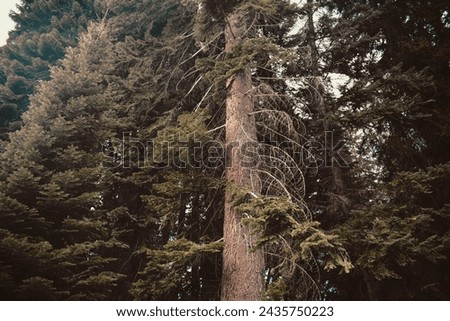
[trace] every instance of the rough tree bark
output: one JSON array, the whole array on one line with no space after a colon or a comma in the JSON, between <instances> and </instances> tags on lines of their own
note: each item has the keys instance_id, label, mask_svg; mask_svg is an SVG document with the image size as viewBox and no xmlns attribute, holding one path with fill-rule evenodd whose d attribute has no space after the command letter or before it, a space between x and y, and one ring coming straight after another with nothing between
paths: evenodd
<instances>
[{"instance_id":1,"label":"rough tree bark","mask_svg":"<svg viewBox=\"0 0 450 321\"><path fill-rule=\"evenodd\" d=\"M224 242L222 287L221 300L261 300L265 288L264 275L264 250L254 248L257 237L250 229L241 223L242 215L234 208L232 192L227 188L224 216ZM257 175L252 169L252 159L244 158L243 151L245 147L248 155L249 147L257 141L255 120L253 115L254 105L252 94L252 85L251 74L249 68L244 68L235 73L227 82L228 94L226 102L226 132L227 162L226 177L230 186L250 191L258 195L260 191L260 186ZM245 39L246 26L243 13L235 12L228 16L225 32L226 44L225 50L228 56L232 55L237 47Z\"/></svg>"}]
</instances>

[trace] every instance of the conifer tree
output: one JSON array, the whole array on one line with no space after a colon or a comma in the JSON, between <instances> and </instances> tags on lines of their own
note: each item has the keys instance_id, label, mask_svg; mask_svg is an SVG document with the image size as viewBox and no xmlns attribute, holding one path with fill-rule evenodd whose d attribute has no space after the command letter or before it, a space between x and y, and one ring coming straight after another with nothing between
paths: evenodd
<instances>
[{"instance_id":1,"label":"conifer tree","mask_svg":"<svg viewBox=\"0 0 450 321\"><path fill-rule=\"evenodd\" d=\"M296 41L287 36L296 21L297 9L285 1L239 1L223 3L214 1L159 1L143 0L130 3L119 1L97 1L96 10L106 17L103 22L94 26L52 71L50 81L42 83L23 117L23 128L11 135L11 142L3 144L2 162L12 165L1 170L2 234L1 259L5 293L9 298L86 299L151 299L168 300L191 299L310 299L319 297L317 269L339 267L349 270L350 265L335 236L322 232L303 200L305 192L301 141L304 128L298 120L296 100L290 91L286 72L295 60ZM34 19L47 22L48 16L37 3L24 9L36 11ZM21 15L22 31L16 31L17 39L33 28ZM236 253L243 255L247 260L236 260ZM227 153L236 141L240 145Z\"/></svg>"},{"instance_id":2,"label":"conifer tree","mask_svg":"<svg viewBox=\"0 0 450 321\"><path fill-rule=\"evenodd\" d=\"M295 151L301 150L297 141L302 128L291 117L295 108L289 98L282 99L287 81L277 72L290 64L291 55L285 38L295 21L295 7L285 2L265 2L261 4L251 1L236 2L219 4L213 1L203 1L196 22L196 37L203 50L211 55L197 59L197 65L212 85L213 95L209 101L216 115L223 109L222 115L213 131L222 132L221 136L226 145L225 172L227 177L224 216L224 247L221 297L228 300L243 299L261 299L272 294L265 294L266 285L272 288L288 283L288 275L295 276L302 285L300 289L292 283L292 293L285 295L290 298L310 298L318 294L315 290L315 279L307 273L308 269L296 269L297 264L310 264L314 266L313 254L320 246L318 240L322 239L326 245L325 263L330 267L335 263L347 269L350 265L333 240L333 236L322 233L315 223L311 223L308 209L304 207L302 186L304 182L300 162L295 159ZM249 259L236 260L236 254ZM265 263L261 256L263 252L268 259ZM201 102L209 96L207 91ZM262 277L268 273L270 277Z\"/></svg>"},{"instance_id":3,"label":"conifer tree","mask_svg":"<svg viewBox=\"0 0 450 321\"><path fill-rule=\"evenodd\" d=\"M103 95L109 70L107 64L101 63L105 57L104 49L110 47L110 41L105 23L91 26L89 32L83 35L77 48L69 50L61 65L52 69L51 80L40 85L37 94L32 97L30 109L23 116L24 127L11 135L11 139L1 156L1 162L12 166L2 166L1 177L2 205L2 220L14 213L23 219L17 223L11 222L2 231L2 266L6 267L7 278L14 288L5 293L11 300L17 292L17 298L28 299L88 299L93 300L113 298L116 288L123 276L116 272L116 261L125 245L114 238L108 226L109 222L104 205L104 171L101 145L109 135L103 124L103 113L108 107L108 99Z\"/></svg>"},{"instance_id":4,"label":"conifer tree","mask_svg":"<svg viewBox=\"0 0 450 321\"><path fill-rule=\"evenodd\" d=\"M287 4L268 3L261 8L253 2L224 6L225 12L215 11L213 3L204 2L199 6L195 1L158 3L147 0L149 26L158 26L157 33L150 27L145 34L138 32L129 37L119 26L128 13L118 5L109 10L113 13L112 23L118 35L116 65L118 69L117 78L110 88L117 110L128 111L128 122L119 127L112 150L120 151L118 166L112 169L113 199L125 207L111 213L129 227L129 232L122 235L132 242L130 247L133 251L125 262L132 281L131 294L136 299L168 300L189 299L219 299L220 285L224 283L220 255L222 244L227 242L222 237L224 207L232 208L240 216L246 216L239 224L254 240L254 245L249 247L249 251L259 251L266 246L274 253L266 265L258 267L256 276L266 285L249 287L253 290L252 297L262 298L267 284L278 285L287 282L292 292L287 298L309 298L317 296L315 279L295 267L306 262L313 264L313 251L325 244L326 253L323 261L331 267L334 263L348 267L332 236L321 233L316 223L300 224L302 220L309 221L309 215L302 202L303 176L294 159L271 140L269 136L276 136L282 146L284 135L270 133L285 130L294 137L301 126L296 127L288 114L293 114L291 103L277 98L276 93L260 79L276 74L277 59L286 60L289 55L279 47L284 41L282 35L288 32L295 21L295 11ZM227 98L227 79L240 70L242 63L248 64L252 77L258 77L258 87L255 91L253 80L249 96L254 104L267 107L255 111L258 140L268 142L260 147L270 154L257 155L262 159L261 167L253 169L257 176L265 177L262 192L267 195L249 203L248 196L256 193L223 181L222 174L225 170L225 102ZM261 40L251 37L237 47L237 52L226 53L225 43L226 17L231 11L246 8L252 13L245 17L246 22L254 16L257 23L251 27L250 35L256 35L261 25L269 25L264 31L267 36ZM283 237L289 238L295 251L285 246L281 257L274 258ZM282 12L292 16L279 28L268 20L282 19ZM269 162L285 167L293 175L283 176ZM301 289L294 283L287 280L292 273L303 283ZM206 146L218 151L213 162ZM252 261L242 267L252 272L256 269ZM281 88L285 87L284 80L272 80ZM122 143L120 135L125 129L129 134ZM225 282L246 283L240 277ZM225 296L222 291L222 298L237 298L236 293ZM270 277L264 278L264 271L270 271ZM167 17L167 21L155 19L159 16ZM283 196L298 203L285 201ZM291 149L299 148L294 142ZM270 54L264 51L267 44Z\"/></svg>"},{"instance_id":5,"label":"conifer tree","mask_svg":"<svg viewBox=\"0 0 450 321\"><path fill-rule=\"evenodd\" d=\"M8 43L0 48L1 73L0 82L0 139L6 139L9 131L18 129L21 114L29 107L29 97L33 93L38 82L49 78L49 67L53 65L64 56L65 48L69 46L75 46L80 32L85 31L89 21L96 18L93 6L94 0L43 1L39 0L28 0L21 2L10 16L16 24L15 29L9 33Z\"/></svg>"},{"instance_id":6,"label":"conifer tree","mask_svg":"<svg viewBox=\"0 0 450 321\"><path fill-rule=\"evenodd\" d=\"M222 300L260 300L264 290L264 254L262 249L255 249L257 235L253 235L249 228L241 225L242 215L233 205L233 197L231 192L229 191L225 201L224 224L224 253L222 291ZM243 148L257 141L256 123L254 113L254 100L251 93L252 89L251 75L249 65L244 63L241 68L227 80L226 121L226 139L225 144L227 151L226 159L230 162L226 170L226 178L233 187L247 190L252 195L260 194L261 190L258 181L258 177L251 165L246 168L244 164ZM244 11L238 8L233 10L226 18L227 25L225 29L225 53L231 56L236 55L237 49L246 39L246 32L248 28ZM255 161L250 160L250 164Z\"/></svg>"},{"instance_id":7,"label":"conifer tree","mask_svg":"<svg viewBox=\"0 0 450 321\"><path fill-rule=\"evenodd\" d=\"M292 72L298 77L299 89L297 94L300 104L307 108L303 111L307 128L306 136L309 140L307 145L311 152L318 160L317 172L307 176L308 203L316 218L328 229L332 228L347 217L350 206L350 190L355 187L350 185L350 169L352 162L346 142L350 139L345 135L349 133L339 119L340 107L333 92L335 86L329 75L331 67L325 63L324 58L329 53L327 43L330 37L327 25L329 18L328 14L317 1L308 0L301 5L302 16L300 20L302 23L298 35L299 43L297 63Z\"/></svg>"},{"instance_id":8,"label":"conifer tree","mask_svg":"<svg viewBox=\"0 0 450 321\"><path fill-rule=\"evenodd\" d=\"M449 52L448 4L443 1L426 2L398 1L355 1L351 2L331 1L326 4L338 14L337 19L329 24L332 44L328 63L337 72L348 76L350 80L344 89L339 103L343 112L339 119L354 135L360 164L354 174L362 179L362 191L354 195L355 209L345 223L337 230L352 255L357 267L349 278L335 277L340 298L388 299L439 299L448 298L447 279L442 272L448 261L448 244L449 230L447 192L442 186L448 185L448 152L441 147L449 144L448 78L449 74L448 56Z\"/></svg>"}]
</instances>

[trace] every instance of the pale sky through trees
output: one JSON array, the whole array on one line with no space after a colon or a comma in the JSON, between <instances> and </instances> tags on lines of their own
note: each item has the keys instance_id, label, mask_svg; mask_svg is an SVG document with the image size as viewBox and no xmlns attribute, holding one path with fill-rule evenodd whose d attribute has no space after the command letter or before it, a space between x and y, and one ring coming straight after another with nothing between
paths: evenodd
<instances>
[{"instance_id":1,"label":"pale sky through trees","mask_svg":"<svg viewBox=\"0 0 450 321\"><path fill-rule=\"evenodd\" d=\"M0 46L3 46L5 44L8 37L8 32L14 28L14 22L10 19L9 14L10 10L16 10L16 5L21 1L19 0L2 0L0 6Z\"/></svg>"}]
</instances>

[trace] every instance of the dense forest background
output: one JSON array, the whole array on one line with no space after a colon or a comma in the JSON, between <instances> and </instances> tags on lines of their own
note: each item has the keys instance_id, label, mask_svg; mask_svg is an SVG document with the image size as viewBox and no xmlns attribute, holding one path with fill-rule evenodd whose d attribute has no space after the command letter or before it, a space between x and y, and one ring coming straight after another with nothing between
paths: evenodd
<instances>
[{"instance_id":1,"label":"dense forest background","mask_svg":"<svg viewBox=\"0 0 450 321\"><path fill-rule=\"evenodd\" d=\"M384 1L185 0L22 0L10 17L17 23L0 55L0 300L450 300L450 14L449 1Z\"/></svg>"}]
</instances>

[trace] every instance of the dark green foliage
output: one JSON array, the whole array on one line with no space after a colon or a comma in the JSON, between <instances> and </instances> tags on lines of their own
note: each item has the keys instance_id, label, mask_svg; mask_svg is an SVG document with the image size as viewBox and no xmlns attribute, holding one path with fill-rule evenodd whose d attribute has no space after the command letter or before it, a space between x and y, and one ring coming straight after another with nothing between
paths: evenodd
<instances>
[{"instance_id":1,"label":"dark green foliage","mask_svg":"<svg viewBox=\"0 0 450 321\"><path fill-rule=\"evenodd\" d=\"M288 200L277 198L260 198L238 205L238 210L244 212L243 224L247 224L261 235L258 246L265 246L269 253L289 263L271 266L269 270L271 280L266 294L268 299L275 300L282 298L288 300L303 300L308 299L308 295L314 295L314 289L309 288L314 285L314 277L318 273L317 269L328 271L338 268L341 272L348 273L353 267L336 235L324 232L318 222L305 221L306 211ZM298 266L302 267L302 273L295 272ZM318 262L312 261L312 257L319 257Z\"/></svg>"},{"instance_id":2,"label":"dark green foliage","mask_svg":"<svg viewBox=\"0 0 450 321\"><path fill-rule=\"evenodd\" d=\"M102 206L102 158L100 147L108 130L99 128L99 119L107 104L107 99L103 97L104 79L108 73L107 64L99 68L100 56L105 57L102 51L110 45L105 25L91 26L90 32L82 37L78 48L69 50L60 67L52 69L52 80L41 84L37 95L33 97L30 109L23 117L24 124L22 129L12 134L10 142L1 156L3 164L10 163L13 167L3 167L0 173L2 180L2 220L7 220L2 239L2 263L9 271L10 281L14 287L5 292L9 299L17 298L22 299L37 299L37 295L43 295L43 299L105 299L110 297L123 276L114 270L118 254L128 246L112 238L107 227L106 213ZM71 162L64 162L68 157Z\"/></svg>"},{"instance_id":3,"label":"dark green foliage","mask_svg":"<svg viewBox=\"0 0 450 321\"><path fill-rule=\"evenodd\" d=\"M42 230L46 229L45 220L39 216L37 212L31 209L14 199L3 194L0 194L0 202L1 206L0 211L2 219L1 225L1 229L14 231L19 234L26 235L33 234L38 235L42 235Z\"/></svg>"},{"instance_id":4,"label":"dark green foliage","mask_svg":"<svg viewBox=\"0 0 450 321\"><path fill-rule=\"evenodd\" d=\"M35 92L35 88L38 82L49 78L49 67L53 65L64 56L66 47L77 45L77 38L81 32L86 30L89 21L96 18L93 6L93 0L83 0L51 1L36 0L32 1L22 1L19 5L17 10L10 15L16 24L16 28L10 32L7 44L0 48L1 73L0 82L0 139L6 139L9 131L17 129L21 114L29 107L29 96Z\"/></svg>"},{"instance_id":5,"label":"dark green foliage","mask_svg":"<svg viewBox=\"0 0 450 321\"><path fill-rule=\"evenodd\" d=\"M449 179L449 166L447 164L430 168L426 171L399 173L386 187L378 186L377 192L383 195L379 200L372 201L369 207L363 205L354 210L348 221L339 230L345 247L352 249L351 255L355 258L358 271L363 271L364 282L368 292L366 298L373 299L379 297L392 300L403 299L445 299L447 294L444 267L448 261L449 242L448 197L447 192L442 193L443 187ZM343 280L357 284L358 272L349 279L343 277ZM346 293L348 285L341 287L342 294L350 297L355 294Z\"/></svg>"},{"instance_id":6,"label":"dark green foliage","mask_svg":"<svg viewBox=\"0 0 450 321\"><path fill-rule=\"evenodd\" d=\"M332 276L337 288L337 298L350 299L394 300L409 299L448 299L448 279L443 267L448 264L448 195L446 186L449 182L448 169L449 154L444 146L449 146L449 67L448 62L450 30L443 14L450 9L445 1L424 2L400 1L351 1L330 1L326 4L340 13L339 18L327 20L329 36L334 42L325 56L332 71L347 75L350 81L341 88L343 95L336 101L342 113L333 117L333 121L338 121L357 138L356 153L362 157L352 170L360 190L352 197L353 207L344 224L337 226L334 232L340 235L357 268L348 277Z\"/></svg>"},{"instance_id":7,"label":"dark green foliage","mask_svg":"<svg viewBox=\"0 0 450 321\"><path fill-rule=\"evenodd\" d=\"M245 218L243 222L261 236L258 244L266 249L266 300L350 299L393 300L447 300L449 296L450 210L449 94L449 8L446 1L309 1L301 7L278 0L213 1L209 0L26 1L11 15L17 24L6 46L0 48L0 126L5 140L0 145L0 300L218 300L220 296L222 262L224 191L233 187L223 180L226 164L224 144L224 103L230 78L245 67L251 70L259 148L261 196L235 189L234 203ZM231 55L224 54L224 30L227 16L234 10L244 10L249 27L246 39ZM332 93L329 72L346 76L339 95ZM340 139L348 142L340 151L346 164L329 163L337 151L329 151ZM332 132L335 138L318 148L316 143L324 143L323 131ZM291 32L296 23L301 27L296 35ZM101 22L89 24L100 16Z\"/></svg>"},{"instance_id":8,"label":"dark green foliage","mask_svg":"<svg viewBox=\"0 0 450 321\"><path fill-rule=\"evenodd\" d=\"M193 274L193 270L199 269L199 266L206 267L203 263L205 256L214 256L222 251L222 245L220 242L205 244L199 244L188 241L184 239L180 239L170 242L161 250L156 251L152 250L148 250L144 252L147 256L148 262L144 270L140 273L139 278L133 285L131 292L136 300L188 300L194 297L207 298L208 293L202 293L203 289L198 293L199 289L192 287L196 281L192 280ZM205 274L205 272L200 270L200 273Z\"/></svg>"},{"instance_id":9,"label":"dark green foliage","mask_svg":"<svg viewBox=\"0 0 450 321\"><path fill-rule=\"evenodd\" d=\"M138 280L133 283L131 293L135 299L170 300L209 300L218 298L220 283L220 257L218 253L221 247L219 240L222 234L221 225L221 210L223 182L215 173L220 173L220 167L205 167L207 160L204 147L210 138L205 123L209 117L203 109L195 113L179 115L177 122L158 131L153 143L150 160L157 160L157 163L150 163L149 168L144 168L134 176L134 182L141 187L140 198L147 213L153 220L152 224L160 227L153 242L142 242L142 248L135 254L142 256L146 263L144 270L140 272ZM200 287L200 280L208 280L208 284ZM172 266L171 260L176 260Z\"/></svg>"}]
</instances>

